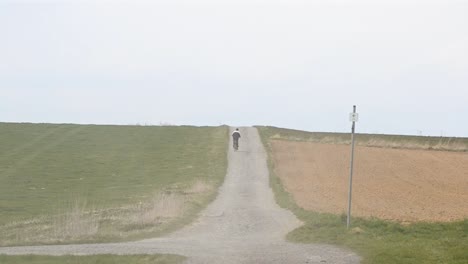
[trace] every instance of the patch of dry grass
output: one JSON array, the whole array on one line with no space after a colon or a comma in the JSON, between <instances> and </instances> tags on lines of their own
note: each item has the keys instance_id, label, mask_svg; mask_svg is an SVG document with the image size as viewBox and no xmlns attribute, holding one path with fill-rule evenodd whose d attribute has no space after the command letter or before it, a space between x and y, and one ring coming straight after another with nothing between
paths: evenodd
<instances>
[{"instance_id":1,"label":"patch of dry grass","mask_svg":"<svg viewBox=\"0 0 468 264\"><path fill-rule=\"evenodd\" d=\"M162 222L166 219L171 218L180 217L186 209L187 205L187 198L183 195L176 193L167 192L163 192L154 196L152 200L146 203L141 203L137 205L130 219L130 224L134 224L144 226Z\"/></svg>"},{"instance_id":2,"label":"patch of dry grass","mask_svg":"<svg viewBox=\"0 0 468 264\"><path fill-rule=\"evenodd\" d=\"M52 233L52 238L59 241L70 240L68 239L74 240L88 237L97 234L99 227L99 219L93 214L94 210L87 210L86 202L85 204L76 199L74 203L69 210L53 218Z\"/></svg>"},{"instance_id":3,"label":"patch of dry grass","mask_svg":"<svg viewBox=\"0 0 468 264\"><path fill-rule=\"evenodd\" d=\"M212 192L214 185L206 182L197 181L185 188L176 187L168 188L164 191L154 194L151 199L134 204L116 208L94 209L86 204L86 201L75 200L65 212L49 216L43 216L23 221L15 221L0 227L0 246L67 243L80 242L99 242L117 238L124 239L133 238L145 233L157 233L172 223L184 217L200 203Z\"/></svg>"}]
</instances>

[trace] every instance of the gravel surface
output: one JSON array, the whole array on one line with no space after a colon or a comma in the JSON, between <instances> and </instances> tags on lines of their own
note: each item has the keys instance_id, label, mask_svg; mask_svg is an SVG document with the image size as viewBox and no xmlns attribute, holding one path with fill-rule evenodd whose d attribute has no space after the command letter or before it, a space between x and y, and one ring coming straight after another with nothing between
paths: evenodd
<instances>
[{"instance_id":1,"label":"gravel surface","mask_svg":"<svg viewBox=\"0 0 468 264\"><path fill-rule=\"evenodd\" d=\"M218 198L206 208L195 222L167 236L134 242L120 243L92 244L49 246L10 247L0 248L0 254L18 255L23 254L62 255L68 254L77 255L106 254L139 254L168 253L188 256L186 263L335 263L359 263L360 259L355 253L334 246L313 244L296 244L285 241L285 235L302 224L291 212L281 208L275 203L272 190L269 186L269 174L266 161L267 157L256 128L241 128L240 149L234 153L231 146L228 153L229 162L227 175L225 181L219 190Z\"/></svg>"}]
</instances>

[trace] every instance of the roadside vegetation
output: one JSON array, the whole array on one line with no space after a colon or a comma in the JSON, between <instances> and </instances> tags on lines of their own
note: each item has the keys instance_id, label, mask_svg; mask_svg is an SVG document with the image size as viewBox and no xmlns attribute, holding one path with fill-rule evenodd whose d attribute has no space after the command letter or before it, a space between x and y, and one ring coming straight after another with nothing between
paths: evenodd
<instances>
[{"instance_id":1,"label":"roadside vegetation","mask_svg":"<svg viewBox=\"0 0 468 264\"><path fill-rule=\"evenodd\" d=\"M435 263L459 264L466 263L468 256L468 218L462 221L447 223L440 222L434 223L421 222L410 224L404 224L376 219L352 218L352 228L346 230L346 215L338 215L314 212L305 210L297 205L290 194L284 189L280 179L276 176L272 156L272 150L269 143L270 139L277 139L301 141L310 141L326 143L346 144L345 136L350 134L314 133L269 127L257 127L269 155L270 183L275 195L276 200L279 205L294 212L305 224L301 227L288 234L288 239L295 242L306 243L328 243L347 247L358 253L363 259L362 264L390 264L397 263L404 264ZM376 147L385 147L387 143L392 147L404 148L418 146L427 146L427 138L418 139L413 143L409 138L402 136L382 136L382 143ZM373 137L381 137L373 135L358 135L358 140L367 139L369 143ZM468 138L456 139L457 146L467 145ZM454 151L462 151L460 147L456 147ZM437 144L433 142L433 150ZM441 141L448 140L442 137ZM334 137L338 142L333 142ZM396 142L402 142L399 146ZM452 148L445 145L445 148Z\"/></svg>"},{"instance_id":2,"label":"roadside vegetation","mask_svg":"<svg viewBox=\"0 0 468 264\"><path fill-rule=\"evenodd\" d=\"M401 135L367 134L356 134L356 144L360 146L390 148L415 149L450 151L457 151L464 152L468 151L468 138L452 137L409 136ZM350 133L309 132L275 127L259 127L262 131L262 135L268 138L274 139L294 141L302 141L332 144L351 144L351 137Z\"/></svg>"},{"instance_id":3,"label":"roadside vegetation","mask_svg":"<svg viewBox=\"0 0 468 264\"><path fill-rule=\"evenodd\" d=\"M0 123L0 210L0 246L125 241L157 236L178 228L192 221L198 212L214 199L218 188L225 176L227 164L228 127L220 127L132 126L74 125Z\"/></svg>"},{"instance_id":4,"label":"roadside vegetation","mask_svg":"<svg viewBox=\"0 0 468 264\"><path fill-rule=\"evenodd\" d=\"M170 255L164 255L127 255L123 256L119 255L105 255L83 256L40 256L36 255L14 256L10 256L0 255L0 263L5 264L81 264L151 264L175 264L182 263L185 258L180 256Z\"/></svg>"}]
</instances>

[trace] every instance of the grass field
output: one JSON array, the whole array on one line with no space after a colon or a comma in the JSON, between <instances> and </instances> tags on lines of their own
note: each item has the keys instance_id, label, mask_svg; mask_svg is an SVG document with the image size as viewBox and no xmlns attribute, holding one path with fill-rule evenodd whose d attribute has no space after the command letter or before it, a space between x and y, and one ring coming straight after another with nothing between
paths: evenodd
<instances>
[{"instance_id":1,"label":"grass field","mask_svg":"<svg viewBox=\"0 0 468 264\"><path fill-rule=\"evenodd\" d=\"M174 229L190 221L215 196L217 188L223 181L227 166L226 154L228 135L228 127L121 126L30 124L0 123L0 210L0 246L13 245L116 241L129 240L157 235Z\"/></svg>"},{"instance_id":2,"label":"grass field","mask_svg":"<svg viewBox=\"0 0 468 264\"><path fill-rule=\"evenodd\" d=\"M298 141L309 141L318 133L312 133L267 127L258 127L263 142L269 154L269 160L271 183L277 201L280 205L293 211L306 224L287 235L290 241L306 243L327 243L345 246L353 250L363 257L362 264L390 264L397 263L402 264L437 263L458 264L467 263L468 257L468 219L461 221L449 223L429 223L421 222L408 225L376 219L353 218L351 230L346 230L346 216L312 212L298 207L290 194L286 192L280 179L275 175L269 142L271 138L291 139ZM467 139L460 139L462 143Z\"/></svg>"},{"instance_id":3,"label":"grass field","mask_svg":"<svg viewBox=\"0 0 468 264\"><path fill-rule=\"evenodd\" d=\"M392 148L415 149L440 150L445 151L468 151L468 138L450 137L409 136L397 135L371 134L356 134L356 144L360 146ZM303 141L334 144L350 144L351 140L351 136L350 133L311 132L273 127L263 127L258 127L262 130L262 134L269 138L294 141Z\"/></svg>"},{"instance_id":4,"label":"grass field","mask_svg":"<svg viewBox=\"0 0 468 264\"><path fill-rule=\"evenodd\" d=\"M173 264L182 263L185 258L180 256L170 255L130 255L126 256L110 255L81 256L39 256L35 255L17 256L10 256L0 255L0 263L5 264L77 264Z\"/></svg>"}]
</instances>

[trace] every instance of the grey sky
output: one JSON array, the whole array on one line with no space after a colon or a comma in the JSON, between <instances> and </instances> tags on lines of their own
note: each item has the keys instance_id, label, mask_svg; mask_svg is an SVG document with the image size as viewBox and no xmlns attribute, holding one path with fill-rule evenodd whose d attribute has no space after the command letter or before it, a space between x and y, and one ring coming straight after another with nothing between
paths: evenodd
<instances>
[{"instance_id":1,"label":"grey sky","mask_svg":"<svg viewBox=\"0 0 468 264\"><path fill-rule=\"evenodd\" d=\"M356 129L360 132L460 136L468 136L468 8L468 1L222 1L190 1L122 2L118 4L107 1L0 1L0 121L23 122L108 123L116 124L159 123L206 125L271 125L316 131L349 131L348 115L354 103L361 117Z\"/></svg>"}]
</instances>

